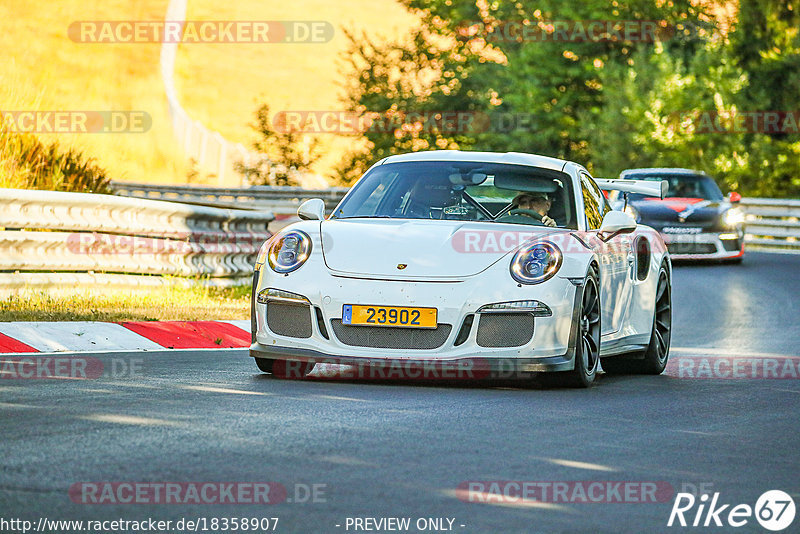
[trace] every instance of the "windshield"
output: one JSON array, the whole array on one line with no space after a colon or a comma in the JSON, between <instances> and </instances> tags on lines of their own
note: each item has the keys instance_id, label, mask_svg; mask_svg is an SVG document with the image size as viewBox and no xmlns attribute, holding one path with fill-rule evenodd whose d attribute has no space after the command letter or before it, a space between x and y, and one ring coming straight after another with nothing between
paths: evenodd
<instances>
[{"instance_id":1,"label":"windshield","mask_svg":"<svg viewBox=\"0 0 800 534\"><path fill-rule=\"evenodd\" d=\"M625 177L638 180L655 181L667 180L670 183L666 197L671 198L688 198L718 201L723 200L724 196L712 178L706 175L692 174L633 174ZM630 194L629 200L641 200L649 197L645 195L635 194Z\"/></svg>"},{"instance_id":2,"label":"windshield","mask_svg":"<svg viewBox=\"0 0 800 534\"><path fill-rule=\"evenodd\" d=\"M383 164L372 169L354 186L353 190L331 216L336 219L359 218L434 219L495 222L541 226L545 225L576 229L577 225L574 206L571 180L567 174L542 168L519 165L472 162L432 162L427 161Z\"/></svg>"}]
</instances>

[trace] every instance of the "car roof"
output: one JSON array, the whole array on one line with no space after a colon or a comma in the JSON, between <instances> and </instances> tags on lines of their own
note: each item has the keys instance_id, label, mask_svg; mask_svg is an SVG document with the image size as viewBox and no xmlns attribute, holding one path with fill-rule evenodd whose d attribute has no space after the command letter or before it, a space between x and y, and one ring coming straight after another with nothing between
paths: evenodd
<instances>
[{"instance_id":1,"label":"car roof","mask_svg":"<svg viewBox=\"0 0 800 534\"><path fill-rule=\"evenodd\" d=\"M431 150L390 156L382 160L379 164L383 164L416 161L458 161L475 162L498 163L524 165L559 171L563 171L568 161L539 155L515 152L508 152L504 153L494 152L465 151L451 150Z\"/></svg>"},{"instance_id":2,"label":"car roof","mask_svg":"<svg viewBox=\"0 0 800 534\"><path fill-rule=\"evenodd\" d=\"M689 175L705 175L705 172L684 168L637 168L633 169L629 169L623 170L620 174L621 179L637 174L644 174L648 175L655 174Z\"/></svg>"}]
</instances>

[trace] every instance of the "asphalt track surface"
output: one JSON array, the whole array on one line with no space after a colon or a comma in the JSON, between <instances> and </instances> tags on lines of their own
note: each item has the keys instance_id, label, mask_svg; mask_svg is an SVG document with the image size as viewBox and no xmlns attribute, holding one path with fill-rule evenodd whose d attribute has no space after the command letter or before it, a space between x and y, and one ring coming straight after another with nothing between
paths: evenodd
<instances>
[{"instance_id":1,"label":"asphalt track surface","mask_svg":"<svg viewBox=\"0 0 800 534\"><path fill-rule=\"evenodd\" d=\"M723 529L666 527L676 491L720 492L719 503L753 505L763 492L779 488L792 496L800 509L800 379L700 379L676 376L602 376L590 390L554 389L519 381L495 383L370 382L349 380L280 380L259 373L252 360L240 351L148 354L136 375L92 380L0 380L0 519L114 520L278 517L277 532L354 533L353 518L411 518L410 532L417 532L418 518L452 518L452 532L648 532L717 531ZM742 265L678 265L674 272L674 335L672 357L798 357L800 256L750 253ZM71 501L68 489L78 482L278 482L288 490L288 500L275 504L84 504ZM586 489L592 481L655 482L670 489L652 502L576 502L576 495L554 502L489 499L475 503L457 489L470 481L570 482ZM737 532L766 532L752 516ZM317 498L305 500L307 488L318 483ZM800 532L799 516L785 532ZM685 515L691 522L698 507Z\"/></svg>"}]
</instances>

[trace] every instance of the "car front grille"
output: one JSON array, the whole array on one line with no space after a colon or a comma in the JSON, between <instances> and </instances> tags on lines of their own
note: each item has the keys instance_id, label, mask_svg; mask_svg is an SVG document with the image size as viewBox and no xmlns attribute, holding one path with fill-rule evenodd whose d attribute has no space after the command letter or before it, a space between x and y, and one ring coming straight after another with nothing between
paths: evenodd
<instances>
[{"instance_id":1,"label":"car front grille","mask_svg":"<svg viewBox=\"0 0 800 534\"><path fill-rule=\"evenodd\" d=\"M275 334L295 338L310 338L312 334L312 323L311 310L310 306L304 305L298 305L275 302L268 302L266 306L267 310L266 315L268 328Z\"/></svg>"},{"instance_id":2,"label":"car front grille","mask_svg":"<svg viewBox=\"0 0 800 534\"><path fill-rule=\"evenodd\" d=\"M710 243L694 243L688 242L686 243L674 242L668 244L668 251L672 254L713 254L717 252L716 244Z\"/></svg>"},{"instance_id":3,"label":"car front grille","mask_svg":"<svg viewBox=\"0 0 800 534\"><path fill-rule=\"evenodd\" d=\"M352 326L343 324L340 319L332 319L331 322L335 336L343 343L350 346L377 348L404 349L435 349L443 346L452 329L452 325L441 323L434 329L417 329L409 328Z\"/></svg>"},{"instance_id":4,"label":"car front grille","mask_svg":"<svg viewBox=\"0 0 800 534\"><path fill-rule=\"evenodd\" d=\"M525 345L532 339L534 328L534 317L527 313L498 313L494 314L480 314L476 340L478 345L482 347L513 347Z\"/></svg>"}]
</instances>

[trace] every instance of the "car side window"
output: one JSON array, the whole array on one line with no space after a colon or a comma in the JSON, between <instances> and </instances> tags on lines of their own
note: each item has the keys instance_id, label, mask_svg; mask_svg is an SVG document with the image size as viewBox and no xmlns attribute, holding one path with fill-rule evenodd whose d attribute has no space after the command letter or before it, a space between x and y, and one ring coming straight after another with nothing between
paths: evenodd
<instances>
[{"instance_id":1,"label":"car side window","mask_svg":"<svg viewBox=\"0 0 800 534\"><path fill-rule=\"evenodd\" d=\"M607 203L603 194L588 174L581 172L581 187L583 196L585 215L588 229L599 229L602 223L603 218L607 212L611 210Z\"/></svg>"}]
</instances>

